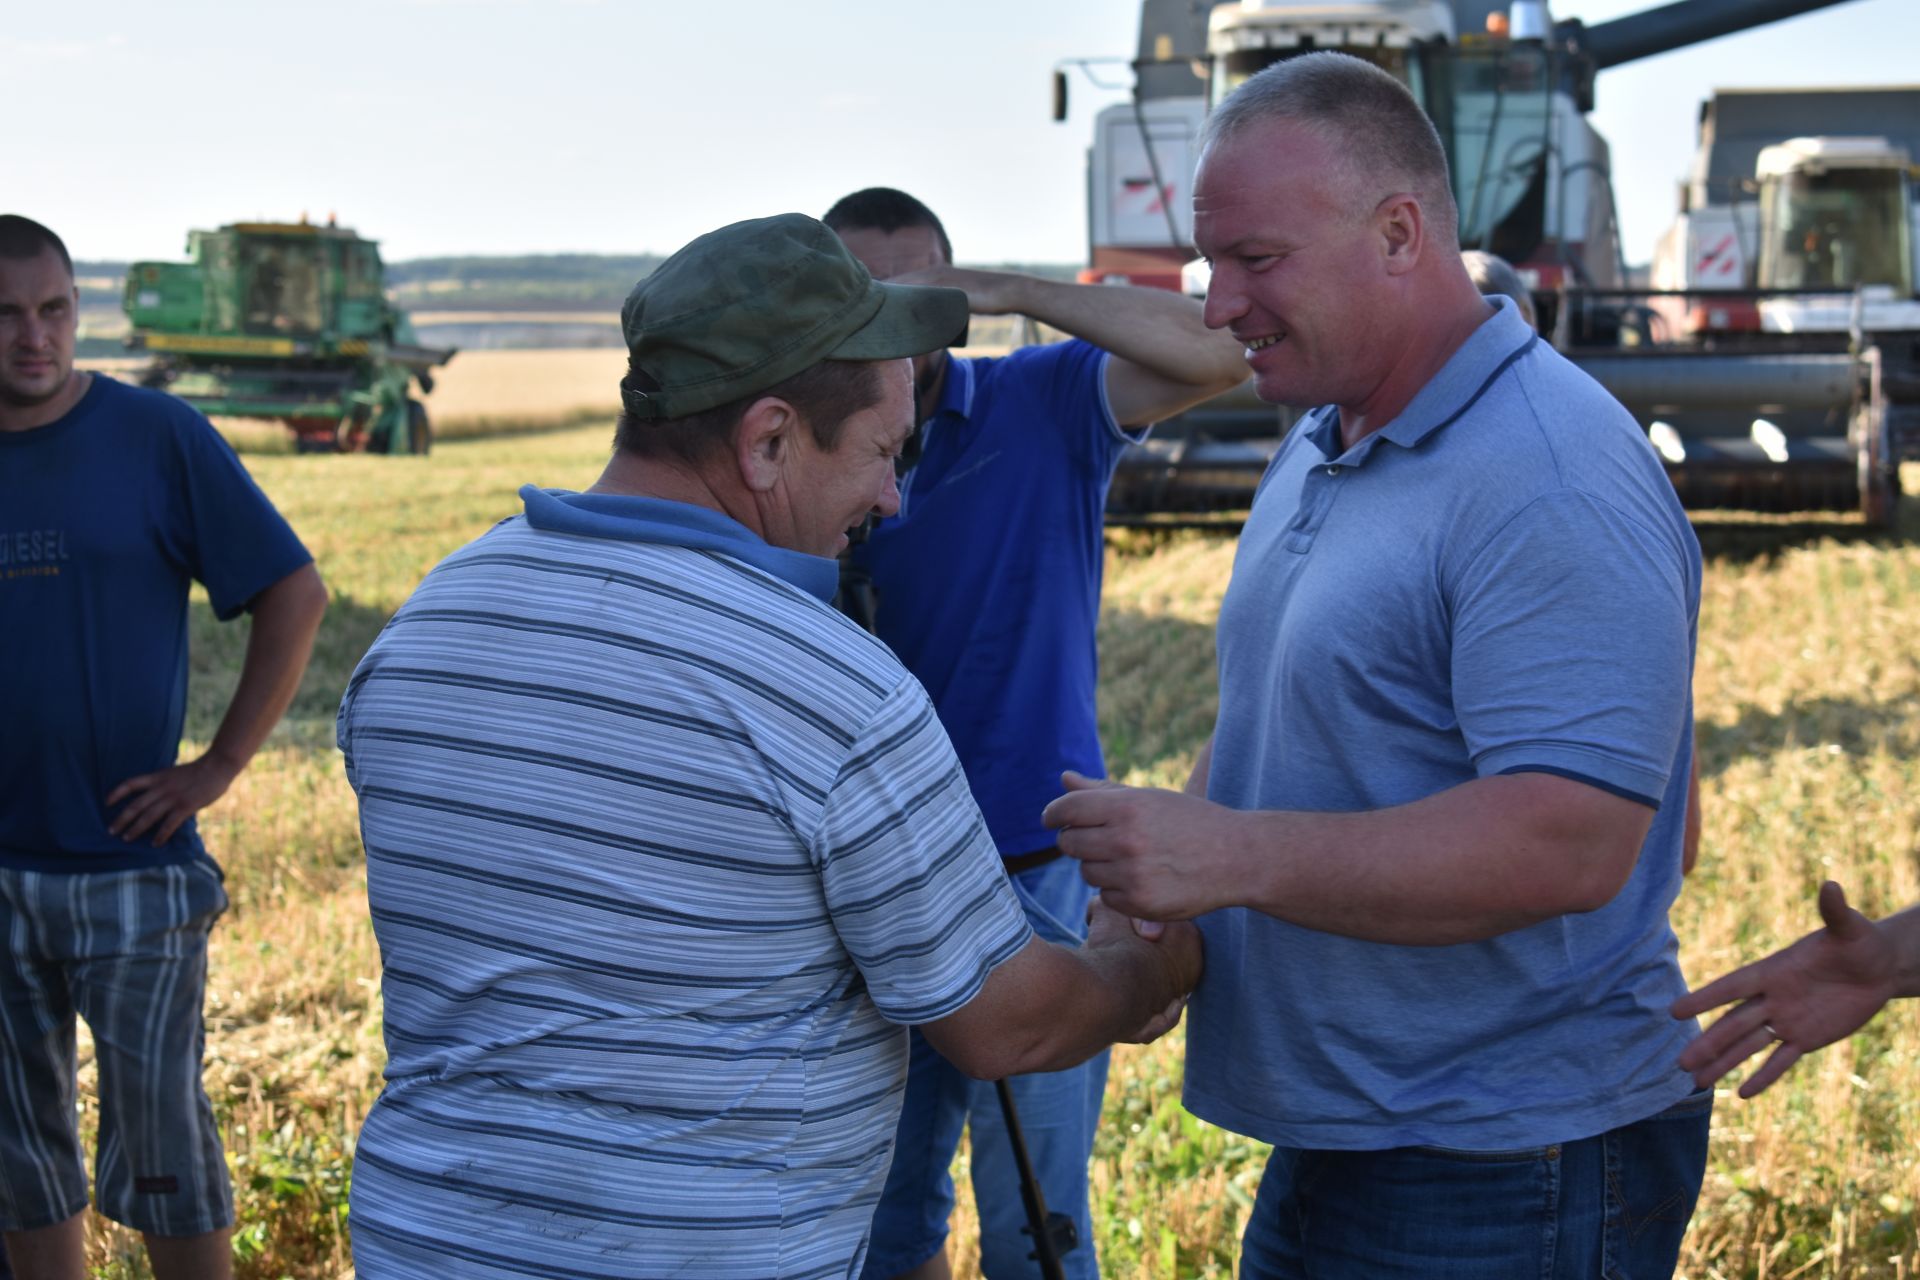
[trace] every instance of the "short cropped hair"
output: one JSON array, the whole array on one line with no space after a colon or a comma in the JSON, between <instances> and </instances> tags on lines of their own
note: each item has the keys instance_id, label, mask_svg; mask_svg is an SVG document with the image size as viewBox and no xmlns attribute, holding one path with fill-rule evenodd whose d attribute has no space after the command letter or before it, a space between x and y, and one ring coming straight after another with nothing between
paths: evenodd
<instances>
[{"instance_id":1,"label":"short cropped hair","mask_svg":"<svg viewBox=\"0 0 1920 1280\"><path fill-rule=\"evenodd\" d=\"M70 276L73 270L72 260L65 245L57 235L45 226L33 220L17 214L0 214L0 258L15 260L31 259L51 248L60 258Z\"/></svg>"},{"instance_id":2,"label":"short cropped hair","mask_svg":"<svg viewBox=\"0 0 1920 1280\"><path fill-rule=\"evenodd\" d=\"M1536 315L1531 293L1516 270L1503 257L1479 250L1469 250L1462 253L1463 262L1471 279L1482 294L1506 296L1514 300L1522 317L1531 326L1536 326Z\"/></svg>"},{"instance_id":3,"label":"short cropped hair","mask_svg":"<svg viewBox=\"0 0 1920 1280\"><path fill-rule=\"evenodd\" d=\"M846 419L878 403L883 397L882 367L896 362L824 360L772 386L712 408L673 419L639 419L623 410L616 423L614 450L638 457L676 461L693 467L705 464L728 452L736 429L750 405L765 397L777 397L790 403L805 423L815 444L826 453L837 448ZM621 382L622 391L657 392L661 386L629 358L628 372Z\"/></svg>"},{"instance_id":4,"label":"short cropped hair","mask_svg":"<svg viewBox=\"0 0 1920 1280\"><path fill-rule=\"evenodd\" d=\"M893 188L873 187L858 191L840 199L823 215L822 222L834 231L871 230L887 233L914 227L925 227L933 230L946 263L953 263L951 243L940 220L927 205L911 195Z\"/></svg>"},{"instance_id":5,"label":"short cropped hair","mask_svg":"<svg viewBox=\"0 0 1920 1280\"><path fill-rule=\"evenodd\" d=\"M1335 142L1364 186L1402 185L1418 194L1426 211L1451 246L1458 242L1458 214L1451 188L1446 155L1437 130L1408 88L1386 71L1353 55L1319 50L1291 57L1263 69L1236 88L1208 117L1200 137L1203 150L1261 121L1292 120L1307 123Z\"/></svg>"}]
</instances>

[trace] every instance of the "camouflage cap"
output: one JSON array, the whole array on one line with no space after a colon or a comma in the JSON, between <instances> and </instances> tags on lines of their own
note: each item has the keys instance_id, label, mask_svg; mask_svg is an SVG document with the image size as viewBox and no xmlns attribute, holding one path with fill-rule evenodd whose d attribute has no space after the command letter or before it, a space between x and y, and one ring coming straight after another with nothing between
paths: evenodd
<instances>
[{"instance_id":1,"label":"camouflage cap","mask_svg":"<svg viewBox=\"0 0 1920 1280\"><path fill-rule=\"evenodd\" d=\"M825 359L868 361L921 355L962 341L967 328L968 302L964 290L877 283L825 224L799 213L736 223L695 239L635 286L622 307L622 325L634 366L657 383L657 391L623 385L622 398L628 414L641 419L678 419L765 390Z\"/></svg>"}]
</instances>

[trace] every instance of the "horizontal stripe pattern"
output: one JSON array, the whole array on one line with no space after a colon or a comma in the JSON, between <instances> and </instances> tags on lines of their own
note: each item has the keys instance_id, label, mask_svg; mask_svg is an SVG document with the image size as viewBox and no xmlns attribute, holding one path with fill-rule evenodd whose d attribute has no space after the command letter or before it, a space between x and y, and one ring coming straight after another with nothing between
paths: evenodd
<instances>
[{"instance_id":1,"label":"horizontal stripe pattern","mask_svg":"<svg viewBox=\"0 0 1920 1280\"><path fill-rule=\"evenodd\" d=\"M1031 936L927 696L881 645L803 591L730 558L692 549L535 530L515 518L440 564L395 616L356 671L340 711L340 742L360 803L371 909L382 954L389 1083L361 1134L353 1193L356 1267L368 1279L455 1269L473 1275L840 1276L855 1270L885 1170L906 1067L902 1027L953 1013Z\"/></svg>"}]
</instances>

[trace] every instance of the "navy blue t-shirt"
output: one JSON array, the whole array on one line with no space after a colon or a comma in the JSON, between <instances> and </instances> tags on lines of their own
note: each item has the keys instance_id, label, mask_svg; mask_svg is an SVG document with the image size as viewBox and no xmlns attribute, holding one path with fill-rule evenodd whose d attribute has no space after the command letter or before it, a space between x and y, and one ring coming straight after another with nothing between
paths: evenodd
<instances>
[{"instance_id":1,"label":"navy blue t-shirt","mask_svg":"<svg viewBox=\"0 0 1920 1280\"><path fill-rule=\"evenodd\" d=\"M126 869L205 856L193 821L186 822L161 848L109 835L105 797L124 780L173 765L183 725L188 675L188 596L192 579L204 583L217 616L232 619L265 589L312 558L204 416L173 396L125 385L97 373L81 401L59 421L0 437L0 866L57 871Z\"/></svg>"},{"instance_id":2,"label":"navy blue t-shirt","mask_svg":"<svg viewBox=\"0 0 1920 1280\"><path fill-rule=\"evenodd\" d=\"M1103 509L1114 468L1127 443L1146 434L1121 431L1104 392L1108 353L1080 340L1020 349L1001 359L951 359L940 405L925 425L921 459L902 483L900 512L880 523L854 555L871 572L878 596L877 632L930 694L1001 854L1009 858L1051 846L1057 836L1041 825L1041 810L1060 793L1061 771L1105 774L1096 721L1096 632L1104 555Z\"/></svg>"}]
</instances>

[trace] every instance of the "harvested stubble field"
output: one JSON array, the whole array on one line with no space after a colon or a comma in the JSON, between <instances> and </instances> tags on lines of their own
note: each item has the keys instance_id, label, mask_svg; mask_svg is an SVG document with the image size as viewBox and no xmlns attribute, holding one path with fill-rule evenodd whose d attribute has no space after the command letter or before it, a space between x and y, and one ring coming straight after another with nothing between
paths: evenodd
<instances>
[{"instance_id":1,"label":"harvested stubble field","mask_svg":"<svg viewBox=\"0 0 1920 1280\"><path fill-rule=\"evenodd\" d=\"M215 934L208 1008L208 1085L225 1130L242 1220L235 1248L243 1277L340 1277L350 1270L345 1206L355 1132L377 1089L382 1060L377 957L368 922L353 800L332 743L334 709L352 665L431 564L513 510L521 482L580 488L594 477L608 447L605 424L539 435L449 443L427 458L249 456L249 465L314 550L334 595L313 665L291 715L231 793L203 816L205 839L225 864L234 909ZM1920 510L1896 539L1868 538L1845 520L1814 527L1702 523L1708 567L1697 680L1705 807L1705 852L1674 913L1688 973L1699 979L1771 949L1809 928L1818 881L1838 876L1865 910L1878 914L1920 898L1920 547ZM1766 1279L1920 1275L1913 1207L1920 1185L1920 1031L1911 1008L1897 1008L1852 1042L1810 1060L1758 1102L1722 1098L1708 1183L1683 1256L1687 1277ZM1182 1038L1177 1032L1157 1046L1117 1052L1093 1174L1105 1271L1115 1277L1228 1276L1264 1154L1259 1145L1198 1123L1179 1108ZM1114 776L1130 782L1178 784L1209 727L1214 708L1212 627L1234 553L1231 539L1196 533L1111 535L1103 623L1102 727ZM246 624L217 625L202 603L196 614L187 752L208 742L237 672ZM104 1226L90 1237L97 1276L144 1275L135 1240ZM954 1241L961 1274L975 1274L974 1224L964 1202Z\"/></svg>"}]
</instances>

